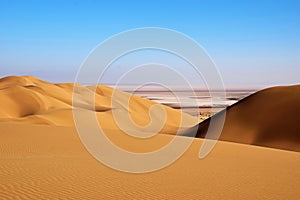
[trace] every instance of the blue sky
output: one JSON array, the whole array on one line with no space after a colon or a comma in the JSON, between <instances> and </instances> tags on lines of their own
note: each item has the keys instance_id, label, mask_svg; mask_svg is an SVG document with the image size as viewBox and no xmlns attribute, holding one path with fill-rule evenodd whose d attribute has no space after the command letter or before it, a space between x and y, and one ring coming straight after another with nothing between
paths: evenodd
<instances>
[{"instance_id":1,"label":"blue sky","mask_svg":"<svg viewBox=\"0 0 300 200\"><path fill-rule=\"evenodd\" d=\"M224 80L226 86L264 86L300 83L300 1L278 0L266 1L262 0L244 1L216 1L210 0L204 1L168 1L164 0L144 1L93 1L89 0L75 1L62 0L40 1L28 1L0 0L0 76L11 75L34 75L47 80L57 82L66 82L73 81L77 70L90 51L101 42L110 36L129 29L144 27L160 27L172 29L183 33L194 39L205 48L218 67Z\"/></svg>"}]
</instances>

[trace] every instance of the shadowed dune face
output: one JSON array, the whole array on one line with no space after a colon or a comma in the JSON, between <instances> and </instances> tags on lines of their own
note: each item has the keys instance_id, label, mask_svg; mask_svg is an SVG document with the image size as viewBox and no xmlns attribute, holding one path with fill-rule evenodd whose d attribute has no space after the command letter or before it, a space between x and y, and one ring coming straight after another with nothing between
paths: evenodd
<instances>
[{"instance_id":1,"label":"shadowed dune face","mask_svg":"<svg viewBox=\"0 0 300 200\"><path fill-rule=\"evenodd\" d=\"M263 90L256 93L227 108L226 117L220 140L270 147L300 152L300 91L300 85L288 86L275 87ZM205 137L211 119L208 119L199 124L197 135L197 137ZM221 113L220 113L213 116L215 120L220 120Z\"/></svg>"},{"instance_id":2,"label":"shadowed dune face","mask_svg":"<svg viewBox=\"0 0 300 200\"><path fill-rule=\"evenodd\" d=\"M40 124L60 126L74 126L73 113L73 107L72 103L74 84L65 83L63 84L52 84L30 76L11 76L0 79L0 122L30 124ZM199 123L198 119L174 109L159 104L153 101L110 88L110 87L103 85L88 86L88 87L78 85L75 95L77 102L76 107L83 112L95 112L99 123L105 130L117 131L119 128L114 118L112 110L114 109L123 114L125 113L129 114L133 122L140 126L145 126L152 122L149 115L149 111L153 105L161 107L166 112L166 123L159 133L176 134L179 128L189 128ZM156 118L160 118L160 113L154 111L152 117ZM124 106L129 98L130 100L129 107ZM94 102L87 97L94 97ZM112 98L113 91L115 96ZM181 125L181 118L183 123Z\"/></svg>"}]
</instances>

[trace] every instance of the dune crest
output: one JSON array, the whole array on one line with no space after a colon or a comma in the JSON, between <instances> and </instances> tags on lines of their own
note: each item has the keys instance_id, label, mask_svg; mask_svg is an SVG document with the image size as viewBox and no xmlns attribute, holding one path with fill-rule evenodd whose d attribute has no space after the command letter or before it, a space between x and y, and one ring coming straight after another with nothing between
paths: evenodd
<instances>
[{"instance_id":1,"label":"dune crest","mask_svg":"<svg viewBox=\"0 0 300 200\"><path fill-rule=\"evenodd\" d=\"M112 109L114 109L121 114L129 114L134 122L140 126L145 126L151 122L149 114L150 109L155 105L161 108L166 112L167 118L163 128L159 133L176 134L180 128L188 128L197 124L199 120L189 115L147 99L124 92L116 90L110 87L103 85L86 86L76 85L75 95L74 93L74 84L69 83L55 84L50 83L31 76L11 76L0 79L0 122L28 124L40 124L60 126L74 126L74 123L72 111L73 107L72 101L73 95L76 99L76 106L84 112L95 112L98 120L102 128L113 131L120 129L114 120ZM152 114L153 119L160 118L161 114L155 110ZM128 107L126 103L127 99L131 99ZM94 97L94 105L91 97ZM181 117L183 122L181 125ZM114 98L111 97L114 93Z\"/></svg>"},{"instance_id":2,"label":"dune crest","mask_svg":"<svg viewBox=\"0 0 300 200\"><path fill-rule=\"evenodd\" d=\"M294 86L282 86L265 89L255 93L247 97L235 104L227 108L225 123L221 135L220 140L246 144L250 144L287 150L297 151L300 152L300 125L299 121L300 111L300 85L296 85ZM197 137L205 137L211 119L208 119L199 124ZM219 113L212 117L217 121L221 119L220 117L223 113Z\"/></svg>"}]
</instances>

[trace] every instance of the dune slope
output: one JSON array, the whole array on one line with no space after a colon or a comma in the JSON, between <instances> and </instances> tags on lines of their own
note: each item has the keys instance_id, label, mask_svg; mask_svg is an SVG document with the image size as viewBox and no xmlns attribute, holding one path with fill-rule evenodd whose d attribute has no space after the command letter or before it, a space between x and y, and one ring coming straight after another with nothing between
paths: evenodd
<instances>
[{"instance_id":1,"label":"dune slope","mask_svg":"<svg viewBox=\"0 0 300 200\"><path fill-rule=\"evenodd\" d=\"M299 169L300 159L300 153L259 147L219 141L209 156L201 160L197 157L203 139L195 138L191 146L180 159L170 166L156 172L140 174L123 173L106 167L91 156L82 145L74 128L43 125L9 124L1 123L0 128L0 199L130 199L247 199L268 199L272 200L291 199L299 199L300 193L298 188L300 183L300 173ZM175 136L163 134L158 134L155 142L150 140L143 143L126 138L119 141L124 145L124 149L131 151L133 147L137 147L139 152L148 151L158 148L158 144L166 143ZM113 139L118 140L119 138L116 134L112 134ZM180 140L186 140L191 138L185 137L179 137Z\"/></svg>"},{"instance_id":2,"label":"dune slope","mask_svg":"<svg viewBox=\"0 0 300 200\"><path fill-rule=\"evenodd\" d=\"M296 151L300 152L300 125L299 121L300 111L300 85L293 86L282 86L265 89L258 92L245 98L239 102L227 108L225 121L220 140L236 142L246 144L250 144L262 146L282 149ZM212 119L208 119L199 124L197 135L197 137L205 137L209 125ZM219 113L212 117L217 121L220 120L223 113Z\"/></svg>"},{"instance_id":3,"label":"dune slope","mask_svg":"<svg viewBox=\"0 0 300 200\"><path fill-rule=\"evenodd\" d=\"M99 123L103 129L113 131L120 129L114 118L113 113L118 117L119 123L124 121L128 115L132 118L132 123L122 123L129 126L124 128L133 131L139 129L150 132L154 130L151 126L142 129L138 126L145 126L156 120L157 121L162 120L162 110L166 115L166 122L159 133L176 134L179 129L191 127L197 124L199 120L189 115L147 99L114 89L104 85L86 86L77 85L74 91L74 84L52 84L30 76L11 76L0 79L0 122L28 124L40 124L60 126L74 126L73 112L73 103L72 105L73 96L76 100L76 109L82 112L95 112ZM149 114L151 109L151 117Z\"/></svg>"}]
</instances>

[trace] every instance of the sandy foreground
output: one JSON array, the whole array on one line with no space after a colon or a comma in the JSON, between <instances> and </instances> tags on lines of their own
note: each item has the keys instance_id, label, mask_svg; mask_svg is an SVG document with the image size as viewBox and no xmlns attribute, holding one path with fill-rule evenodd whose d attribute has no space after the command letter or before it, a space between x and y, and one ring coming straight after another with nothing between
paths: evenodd
<instances>
[{"instance_id":1,"label":"sandy foreground","mask_svg":"<svg viewBox=\"0 0 300 200\"><path fill-rule=\"evenodd\" d=\"M23 125L1 124L0 129L1 146L0 173L0 194L2 199L47 199L51 198L72 199L91 199L112 198L129 199L127 198L144 199L162 198L195 199L297 199L300 195L298 188L300 181L300 173L299 169L300 159L300 153L226 142L219 142L209 156L201 160L197 157L203 139L194 139L193 144L183 156L170 166L155 172L143 174L132 174L116 171L105 166L91 156L82 145L74 128L39 125ZM142 150L152 149L155 144L149 142L142 145L136 144ZM163 143L169 141L169 135L159 135L159 140ZM128 145L128 149L136 143L125 139L122 142ZM182 141L188 138L182 137Z\"/></svg>"},{"instance_id":2,"label":"sandy foreground","mask_svg":"<svg viewBox=\"0 0 300 200\"><path fill-rule=\"evenodd\" d=\"M193 140L192 145L177 161L165 168L151 173L135 174L127 173L114 170L104 165L93 157L84 147L74 126L71 101L73 88L72 84L51 84L32 77L9 77L0 80L0 182L0 199L299 199L300 195L299 187L300 181L300 153L296 152L236 143L219 141L211 153L203 159L199 159L198 154L204 139L174 136L179 128L188 128L197 124L199 120L173 109L163 106L166 111L167 118L166 123L159 133L149 139L135 139L122 133L112 117L112 109L116 110L121 114L130 113L137 124L144 125L150 122L148 111L154 102L138 97L134 97L130 101L131 108L127 108L123 103L128 96L124 93L119 93L116 104L110 104L111 89L104 86L97 88L96 102L102 102L95 105L97 121L107 130L107 136L111 141L127 151L138 152L148 152L157 150L167 144L175 137L181 140ZM77 94L82 96L78 105L78 109L88 113L93 112L90 108L88 99L83 98L91 94L84 88ZM159 118L160 112L155 109L152 114L153 119ZM182 116L184 124L178 123ZM131 126L127 129L136 131Z\"/></svg>"}]
</instances>

